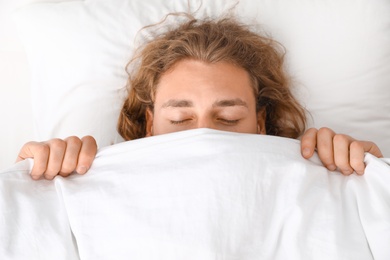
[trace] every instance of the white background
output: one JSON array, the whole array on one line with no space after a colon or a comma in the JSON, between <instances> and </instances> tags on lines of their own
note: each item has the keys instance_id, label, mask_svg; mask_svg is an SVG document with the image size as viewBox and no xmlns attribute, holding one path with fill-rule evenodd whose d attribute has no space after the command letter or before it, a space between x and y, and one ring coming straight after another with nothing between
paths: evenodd
<instances>
[{"instance_id":1,"label":"white background","mask_svg":"<svg viewBox=\"0 0 390 260\"><path fill-rule=\"evenodd\" d=\"M29 86L29 74L26 55L20 41L11 15L13 10L25 2L20 0L0 0L0 110L1 108L0 119L1 124L0 131L0 170L12 165L17 155L19 148L26 142L32 139L33 133Z\"/></svg>"}]
</instances>

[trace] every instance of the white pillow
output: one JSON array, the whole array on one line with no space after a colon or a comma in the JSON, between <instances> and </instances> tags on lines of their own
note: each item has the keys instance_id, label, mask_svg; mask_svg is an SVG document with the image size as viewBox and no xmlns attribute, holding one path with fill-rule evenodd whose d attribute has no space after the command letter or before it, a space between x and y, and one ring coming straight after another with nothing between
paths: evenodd
<instances>
[{"instance_id":1,"label":"white pillow","mask_svg":"<svg viewBox=\"0 0 390 260\"><path fill-rule=\"evenodd\" d=\"M32 76L31 82L34 119L37 139L44 140L55 137L91 134L96 138L100 147L121 141L116 131L116 123L123 96L126 79L125 66L136 46L136 34L143 26L159 22L168 12L188 10L188 0L172 0L168 1L150 0L141 1L129 0L91 0L54 3L38 3L26 6L18 11L15 16L30 61ZM375 141L386 155L390 155L390 2L383 0L300 1L296 0L265 1L241 0L237 5L235 11L246 23L257 24L287 48L287 68L294 80L296 95L314 116L310 126L320 127L327 126L341 133L349 134L356 138ZM235 0L190 1L192 10L196 10L203 1L197 15L208 15L217 16L235 5Z\"/></svg>"}]
</instances>

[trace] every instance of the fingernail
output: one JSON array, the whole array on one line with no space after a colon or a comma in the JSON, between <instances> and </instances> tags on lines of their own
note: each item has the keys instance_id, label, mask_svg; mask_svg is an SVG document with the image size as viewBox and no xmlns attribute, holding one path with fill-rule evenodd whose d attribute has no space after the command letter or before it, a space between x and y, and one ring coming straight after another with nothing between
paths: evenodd
<instances>
[{"instance_id":1,"label":"fingernail","mask_svg":"<svg viewBox=\"0 0 390 260\"><path fill-rule=\"evenodd\" d=\"M330 165L326 168L328 168L328 170L333 171L335 171L337 167L334 165Z\"/></svg>"},{"instance_id":2,"label":"fingernail","mask_svg":"<svg viewBox=\"0 0 390 260\"><path fill-rule=\"evenodd\" d=\"M87 167L83 166L79 166L76 171L77 171L77 173L81 174L85 174L87 171Z\"/></svg>"},{"instance_id":3,"label":"fingernail","mask_svg":"<svg viewBox=\"0 0 390 260\"><path fill-rule=\"evenodd\" d=\"M41 176L31 175L31 178L34 180L38 180L40 177Z\"/></svg>"},{"instance_id":4,"label":"fingernail","mask_svg":"<svg viewBox=\"0 0 390 260\"><path fill-rule=\"evenodd\" d=\"M306 157L310 156L310 149L309 148L305 148L303 151L303 155Z\"/></svg>"},{"instance_id":5,"label":"fingernail","mask_svg":"<svg viewBox=\"0 0 390 260\"><path fill-rule=\"evenodd\" d=\"M345 175L349 175L352 174L353 171L352 171L348 169L341 172Z\"/></svg>"}]
</instances>

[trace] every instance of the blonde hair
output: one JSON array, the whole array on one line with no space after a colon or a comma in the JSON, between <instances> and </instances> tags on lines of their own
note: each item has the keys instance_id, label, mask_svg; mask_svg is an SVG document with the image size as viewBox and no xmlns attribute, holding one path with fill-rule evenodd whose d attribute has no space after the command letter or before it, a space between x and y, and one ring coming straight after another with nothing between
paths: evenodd
<instances>
[{"instance_id":1,"label":"blonde hair","mask_svg":"<svg viewBox=\"0 0 390 260\"><path fill-rule=\"evenodd\" d=\"M298 137L304 132L306 121L305 110L292 95L288 78L283 68L284 48L277 42L253 32L245 25L240 23L233 18L211 19L200 20L192 18L176 27L161 34L152 40L136 53L135 57L131 60L128 66L137 62L137 68L129 76L127 87L129 92L121 111L117 127L118 131L125 140L130 140L145 137L146 133L146 113L147 107L153 111L154 97L161 76L180 60L187 59L194 59L209 63L228 62L236 65L246 70L251 78L257 102L257 112L265 110L265 120L266 134L294 138Z\"/></svg>"}]
</instances>

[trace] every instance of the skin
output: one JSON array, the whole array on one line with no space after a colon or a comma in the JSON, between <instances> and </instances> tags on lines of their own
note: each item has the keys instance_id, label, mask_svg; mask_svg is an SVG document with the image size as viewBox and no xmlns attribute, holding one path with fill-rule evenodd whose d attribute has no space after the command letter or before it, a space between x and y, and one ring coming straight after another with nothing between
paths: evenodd
<instances>
[{"instance_id":1,"label":"skin","mask_svg":"<svg viewBox=\"0 0 390 260\"><path fill-rule=\"evenodd\" d=\"M263 113L256 113L256 100L248 73L242 69L227 63L207 64L199 61L191 60L185 60L179 62L169 71L164 74L161 78L157 89L153 112L148 110L146 115L147 121L147 136L156 135L197 128L208 128L233 132L265 134L264 118Z\"/></svg>"},{"instance_id":2,"label":"skin","mask_svg":"<svg viewBox=\"0 0 390 260\"><path fill-rule=\"evenodd\" d=\"M157 135L198 128L206 128L243 133L266 134L264 122L265 115L264 111L256 112L255 96L251 84L248 73L243 69L228 63L221 62L214 64L210 64L194 60L184 60L178 62L174 67L163 75L157 88L154 111L148 110L146 114L147 124L147 136ZM38 179L42 176L47 179L53 179L56 175L67 176L75 171L80 174L85 174L91 166L97 151L97 145L95 139L89 135L80 139L73 136L65 139L54 139L44 142L28 142L22 148L18 156L17 161L23 160L27 158L34 158L34 165L31 173L32 179ZM358 141L347 135L337 134L329 128L318 129L312 128L306 131L301 139L301 151L304 158L310 158L316 150L325 167L332 171L338 169L345 175L351 175L354 171L358 174L363 174L365 169L364 158L364 153L368 152L378 157L382 157L381 151L374 143L366 141Z\"/></svg>"}]
</instances>

